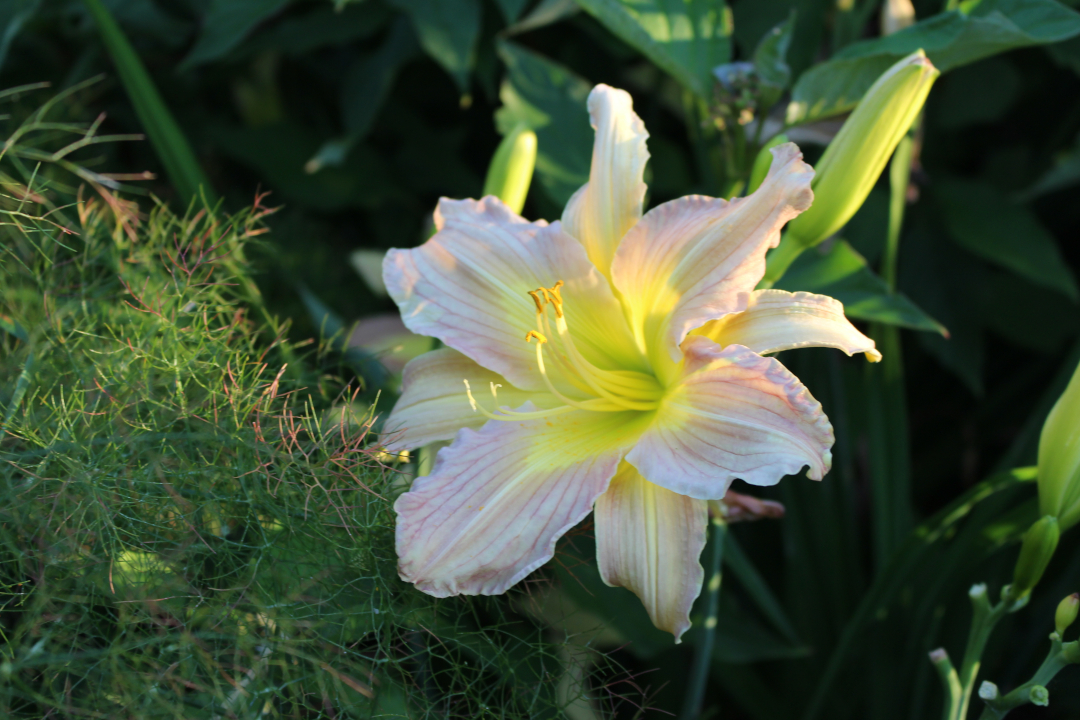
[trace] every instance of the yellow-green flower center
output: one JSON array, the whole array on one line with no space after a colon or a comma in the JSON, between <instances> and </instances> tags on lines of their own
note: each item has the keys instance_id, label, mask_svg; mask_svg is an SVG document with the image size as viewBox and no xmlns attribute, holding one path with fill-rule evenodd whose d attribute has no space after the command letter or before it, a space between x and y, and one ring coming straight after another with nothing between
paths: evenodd
<instances>
[{"instance_id":1,"label":"yellow-green flower center","mask_svg":"<svg viewBox=\"0 0 1080 720\"><path fill-rule=\"evenodd\" d=\"M653 375L631 370L605 370L588 361L575 345L563 310L564 302L560 291L564 284L560 279L551 289L542 287L528 293L533 299L537 313L537 329L529 331L525 337L526 343L536 339L536 360L538 369L548 389L563 405L547 410L532 412L517 412L498 406L497 385L492 384L491 390L499 413L491 413L478 406L466 380L465 384L472 407L492 419L507 420L535 419L577 410L601 412L651 411L657 408L665 390ZM585 397L576 399L570 398L555 386L545 360L545 346L554 371ZM549 305L553 313L547 312Z\"/></svg>"}]
</instances>

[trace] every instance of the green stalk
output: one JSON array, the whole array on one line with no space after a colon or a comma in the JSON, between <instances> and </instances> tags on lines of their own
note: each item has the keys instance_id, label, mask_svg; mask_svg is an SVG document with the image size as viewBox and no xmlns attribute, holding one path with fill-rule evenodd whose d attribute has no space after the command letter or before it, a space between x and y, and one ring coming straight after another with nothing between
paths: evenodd
<instances>
[{"instance_id":1,"label":"green stalk","mask_svg":"<svg viewBox=\"0 0 1080 720\"><path fill-rule=\"evenodd\" d=\"M120 78L153 147L164 167L173 186L184 202L189 205L203 194L210 205L216 200L213 190L201 169L192 150L175 119L168 109L140 59L116 22L100 0L84 0L100 31L104 43L115 64Z\"/></svg>"},{"instance_id":2,"label":"green stalk","mask_svg":"<svg viewBox=\"0 0 1080 720\"><path fill-rule=\"evenodd\" d=\"M961 690L960 698L951 702L952 714L947 717L951 720L964 720L967 716L975 680L981 665L981 658L987 642L995 626L1007 612L1006 602L1001 602L995 606L991 606L987 597L986 587L983 585L972 588L973 618L968 641L959 675Z\"/></svg>"},{"instance_id":3,"label":"green stalk","mask_svg":"<svg viewBox=\"0 0 1080 720\"><path fill-rule=\"evenodd\" d=\"M880 366L867 366L867 397L870 405L868 431L871 454L871 482L874 523L874 554L878 568L882 568L894 550L904 539L913 521L910 486L910 463L902 347L899 329L893 326L874 323L871 327L871 334L883 356ZM895 292L900 239L914 149L914 137L921 120L917 120L908 133L899 143L890 165L890 205L886 248L882 271L890 292Z\"/></svg>"},{"instance_id":4,"label":"green stalk","mask_svg":"<svg viewBox=\"0 0 1080 720\"><path fill-rule=\"evenodd\" d=\"M707 584L706 611L702 639L694 659L689 683L681 715L682 720L696 720L700 715L711 667L718 615L718 603L721 585L723 552L727 530L726 522L721 515L715 514L712 521L713 535L713 549Z\"/></svg>"}]
</instances>

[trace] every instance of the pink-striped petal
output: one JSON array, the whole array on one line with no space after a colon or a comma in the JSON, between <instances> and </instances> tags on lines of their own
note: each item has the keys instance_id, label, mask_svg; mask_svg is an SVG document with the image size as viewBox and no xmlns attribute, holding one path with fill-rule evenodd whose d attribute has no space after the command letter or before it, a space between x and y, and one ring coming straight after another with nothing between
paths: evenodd
<instances>
[{"instance_id":1,"label":"pink-striped petal","mask_svg":"<svg viewBox=\"0 0 1080 720\"><path fill-rule=\"evenodd\" d=\"M448 348L441 348L415 358L406 365L403 376L403 392L384 425L385 448L390 452L398 452L453 438L462 427L479 428L487 421L487 417L472 408L467 395L464 381L468 381L477 402L493 413L496 408L496 400L491 396L490 383L502 386L497 389L499 406L518 407L530 400L544 409L560 404L546 393L527 392L517 389L501 376L480 366L459 352Z\"/></svg>"},{"instance_id":2,"label":"pink-striped petal","mask_svg":"<svg viewBox=\"0 0 1080 720\"><path fill-rule=\"evenodd\" d=\"M607 276L618 245L626 233L642 216L644 198L647 188L643 180L644 169L649 157L646 142L648 135L643 123L633 110L631 97L627 92L601 84L591 91L588 101L591 125L596 131L589 181L577 191L566 206L562 218L565 230L582 243L595 266Z\"/></svg>"},{"instance_id":3,"label":"pink-striped petal","mask_svg":"<svg viewBox=\"0 0 1080 720\"><path fill-rule=\"evenodd\" d=\"M659 206L648 212L623 240L612 263L612 282L622 296L635 337L657 369L677 363L681 356L680 345L689 332L711 320L743 309L748 294L764 275L766 250L777 245L782 226L810 206L814 195L809 186L814 173L794 144L789 143L773 148L773 163L764 183L751 196L730 201L691 195Z\"/></svg>"},{"instance_id":4,"label":"pink-striped petal","mask_svg":"<svg viewBox=\"0 0 1080 720\"><path fill-rule=\"evenodd\" d=\"M672 633L677 644L690 625L689 612L701 589L704 572L699 559L706 542L707 502L678 494L645 480L632 465L623 463L606 492L597 499L595 510L595 529L599 569L605 584L624 587L634 592L642 601L656 627Z\"/></svg>"},{"instance_id":5,"label":"pink-striped petal","mask_svg":"<svg viewBox=\"0 0 1080 720\"><path fill-rule=\"evenodd\" d=\"M626 458L647 480L681 494L702 499L721 499L735 478L757 485L771 485L807 466L810 479L820 480L831 466L832 428L821 407L802 383L775 358L763 358L743 346L733 345L722 349L706 337L692 336L684 340L685 369L677 385L670 388L652 424Z\"/></svg>"},{"instance_id":6,"label":"pink-striped petal","mask_svg":"<svg viewBox=\"0 0 1080 720\"><path fill-rule=\"evenodd\" d=\"M418 249L389 251L383 267L387 290L400 308L404 324L415 333L436 337L491 371L496 372L520 389L539 390L546 388L536 366L535 351L524 339L528 331L537 329L536 307L527 292L565 282L562 292L567 320L583 355L601 367L623 367L641 364L619 305L606 280L589 261L582 246L555 224L529 223L506 208L497 198L487 197L480 201L441 199L436 215L439 232Z\"/></svg>"},{"instance_id":7,"label":"pink-striped petal","mask_svg":"<svg viewBox=\"0 0 1080 720\"><path fill-rule=\"evenodd\" d=\"M845 316L842 303L831 297L805 292L792 293L780 290L769 289L755 291L749 294L745 310L729 314L708 323L693 333L712 339L721 346L742 345L759 354L773 353L802 347L828 347L841 350L850 356L856 353L865 353L870 361L877 362L882 358L873 341L855 328Z\"/></svg>"},{"instance_id":8,"label":"pink-striped petal","mask_svg":"<svg viewBox=\"0 0 1080 720\"><path fill-rule=\"evenodd\" d=\"M437 598L460 594L501 594L552 557L556 540L588 514L596 498L605 491L623 455L643 430L640 414L574 412L545 419L523 422L491 421L478 431L462 429L452 445L439 451L432 475L416 479L412 489L397 500L397 547L400 577ZM528 403L520 410L529 411L536 409Z\"/></svg>"}]
</instances>

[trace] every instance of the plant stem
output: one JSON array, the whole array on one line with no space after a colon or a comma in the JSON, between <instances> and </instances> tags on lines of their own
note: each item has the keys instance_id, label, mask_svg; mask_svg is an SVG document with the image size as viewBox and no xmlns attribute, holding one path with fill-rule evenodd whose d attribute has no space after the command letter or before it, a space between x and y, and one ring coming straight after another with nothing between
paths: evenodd
<instances>
[{"instance_id":1,"label":"plant stem","mask_svg":"<svg viewBox=\"0 0 1080 720\"><path fill-rule=\"evenodd\" d=\"M706 612L702 638L693 662L690 679L681 716L681 720L696 720L700 714L711 666L718 614L718 601L721 587L723 551L727 532L727 522L718 515L712 519L713 537L713 546L707 583Z\"/></svg>"},{"instance_id":2,"label":"plant stem","mask_svg":"<svg viewBox=\"0 0 1080 720\"><path fill-rule=\"evenodd\" d=\"M967 715L975 680L981 665L981 657L988 639L994 628L1007 611L1006 602L1001 602L994 606L990 605L984 585L982 593L972 593L972 601L974 612L970 633L959 676L962 690L962 695L953 715L953 720L963 720Z\"/></svg>"},{"instance_id":3,"label":"plant stem","mask_svg":"<svg viewBox=\"0 0 1080 720\"><path fill-rule=\"evenodd\" d=\"M938 649L930 653L930 659L938 673L946 695L946 701L943 711L943 720L952 720L955 710L961 702L962 690L958 675L945 649Z\"/></svg>"}]
</instances>

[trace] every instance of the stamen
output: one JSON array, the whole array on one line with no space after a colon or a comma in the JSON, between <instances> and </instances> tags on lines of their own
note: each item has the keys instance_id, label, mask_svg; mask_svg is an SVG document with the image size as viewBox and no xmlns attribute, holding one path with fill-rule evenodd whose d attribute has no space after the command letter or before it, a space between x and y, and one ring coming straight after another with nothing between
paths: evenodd
<instances>
[{"instance_id":1,"label":"stamen","mask_svg":"<svg viewBox=\"0 0 1080 720\"><path fill-rule=\"evenodd\" d=\"M533 338L537 339L540 344L543 344L548 342L546 337L542 334L536 331L528 331L525 337L525 342L530 342Z\"/></svg>"},{"instance_id":2,"label":"stamen","mask_svg":"<svg viewBox=\"0 0 1080 720\"><path fill-rule=\"evenodd\" d=\"M578 408L564 405L547 410L528 412L522 412L499 408L500 415L493 413L478 404L472 394L470 384L467 379L463 379L470 404L473 410L480 413L489 419L503 421L517 421L537 419L541 419L570 412ZM595 405L591 405L579 409L596 410L606 409ZM491 382L493 395L496 387L500 387Z\"/></svg>"}]
</instances>

